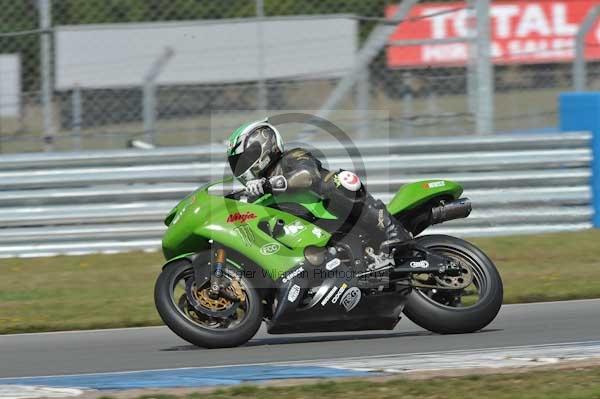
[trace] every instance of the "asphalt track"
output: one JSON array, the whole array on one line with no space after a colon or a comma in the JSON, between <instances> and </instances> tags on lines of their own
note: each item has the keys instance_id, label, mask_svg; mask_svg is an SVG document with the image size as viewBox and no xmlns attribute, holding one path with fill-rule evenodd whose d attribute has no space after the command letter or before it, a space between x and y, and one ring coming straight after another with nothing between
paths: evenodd
<instances>
[{"instance_id":1,"label":"asphalt track","mask_svg":"<svg viewBox=\"0 0 600 399\"><path fill-rule=\"evenodd\" d=\"M261 330L251 342L239 348L208 350L193 347L180 339L164 327L159 327L0 336L0 377L17 377L89 373L117 371L149 370L188 367L199 367L313 360L324 361L342 358L379 355L420 353L529 345L552 344L600 340L600 300L576 301L503 306L499 316L486 330L474 334L441 336L429 333L403 319L395 330L357 333L270 335Z\"/></svg>"}]
</instances>

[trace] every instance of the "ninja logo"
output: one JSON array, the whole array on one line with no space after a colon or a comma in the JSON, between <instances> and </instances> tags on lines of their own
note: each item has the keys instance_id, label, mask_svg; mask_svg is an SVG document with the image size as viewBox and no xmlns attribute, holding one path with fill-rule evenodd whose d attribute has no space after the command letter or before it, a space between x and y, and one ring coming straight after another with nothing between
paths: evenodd
<instances>
[{"instance_id":1,"label":"ninja logo","mask_svg":"<svg viewBox=\"0 0 600 399\"><path fill-rule=\"evenodd\" d=\"M229 214L227 219L227 223L244 223L249 220L255 219L257 217L255 213L249 212L241 213L239 212L235 212L237 213Z\"/></svg>"}]
</instances>

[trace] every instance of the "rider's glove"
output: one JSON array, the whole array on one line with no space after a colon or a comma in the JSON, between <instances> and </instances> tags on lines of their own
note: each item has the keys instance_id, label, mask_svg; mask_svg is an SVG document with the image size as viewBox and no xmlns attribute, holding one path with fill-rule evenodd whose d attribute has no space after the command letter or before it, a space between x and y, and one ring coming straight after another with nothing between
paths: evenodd
<instances>
[{"instance_id":1,"label":"rider's glove","mask_svg":"<svg viewBox=\"0 0 600 399\"><path fill-rule=\"evenodd\" d=\"M287 181L285 177L280 175L269 178L268 180L264 178L260 179L251 180L247 182L245 190L248 195L255 196L259 196L268 193L278 194L286 191L288 187Z\"/></svg>"},{"instance_id":2,"label":"rider's glove","mask_svg":"<svg viewBox=\"0 0 600 399\"><path fill-rule=\"evenodd\" d=\"M270 191L275 194L277 194L282 193L286 191L288 187L287 180L284 176L280 175L276 176L274 176L270 178L268 184L270 187Z\"/></svg>"},{"instance_id":3,"label":"rider's glove","mask_svg":"<svg viewBox=\"0 0 600 399\"><path fill-rule=\"evenodd\" d=\"M268 181L264 178L260 179L256 179L252 180L246 182L246 185L245 189L246 193L253 196L257 196L261 195L265 193L265 183Z\"/></svg>"}]
</instances>

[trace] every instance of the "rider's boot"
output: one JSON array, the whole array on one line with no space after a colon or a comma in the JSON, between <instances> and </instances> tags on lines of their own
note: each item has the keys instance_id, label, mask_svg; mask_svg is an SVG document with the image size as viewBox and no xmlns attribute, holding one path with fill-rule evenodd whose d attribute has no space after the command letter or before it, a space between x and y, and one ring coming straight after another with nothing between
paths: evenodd
<instances>
[{"instance_id":1,"label":"rider's boot","mask_svg":"<svg viewBox=\"0 0 600 399\"><path fill-rule=\"evenodd\" d=\"M365 200L361 222L372 229L375 225L382 240L376 260L369 269L375 270L385 265L394 264L394 257L408 258L413 256L413 251L415 242L411 233L404 228L401 223L393 218L382 201L376 200L368 194Z\"/></svg>"},{"instance_id":2,"label":"rider's boot","mask_svg":"<svg viewBox=\"0 0 600 399\"><path fill-rule=\"evenodd\" d=\"M388 251L394 248L398 251L407 250L411 249L414 243L412 234L405 229L400 222L399 222L390 214L385 205L381 200L375 200L370 194L365 199L365 205L362 217L366 225L371 226L376 226L382 241L380 245L380 250L384 251Z\"/></svg>"},{"instance_id":3,"label":"rider's boot","mask_svg":"<svg viewBox=\"0 0 600 399\"><path fill-rule=\"evenodd\" d=\"M380 245L380 251L383 252L388 253L393 249L400 253L411 253L414 246L414 240L412 234L405 229L402 224L398 222L384 208L382 217L384 227L383 231L385 239Z\"/></svg>"}]
</instances>

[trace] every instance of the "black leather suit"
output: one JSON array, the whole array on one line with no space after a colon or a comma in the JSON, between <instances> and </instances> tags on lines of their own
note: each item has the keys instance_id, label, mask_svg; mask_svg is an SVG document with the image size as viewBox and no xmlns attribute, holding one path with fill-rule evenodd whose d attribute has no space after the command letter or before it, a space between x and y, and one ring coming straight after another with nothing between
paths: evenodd
<instances>
[{"instance_id":1,"label":"black leather suit","mask_svg":"<svg viewBox=\"0 0 600 399\"><path fill-rule=\"evenodd\" d=\"M330 171L322 167L322 163L309 152L299 147L282 153L284 154L265 171L265 177L284 176L287 181L287 187L286 192L311 191L323 198L326 208L347 225L356 226L372 234L378 234L381 241L394 240L405 242L412 240L411 234L398 222L390 215L382 201L374 199L367 191L356 175L346 171ZM340 173L344 177L349 177L354 184L347 184L340 180ZM273 193L277 195L276 188Z\"/></svg>"}]
</instances>

